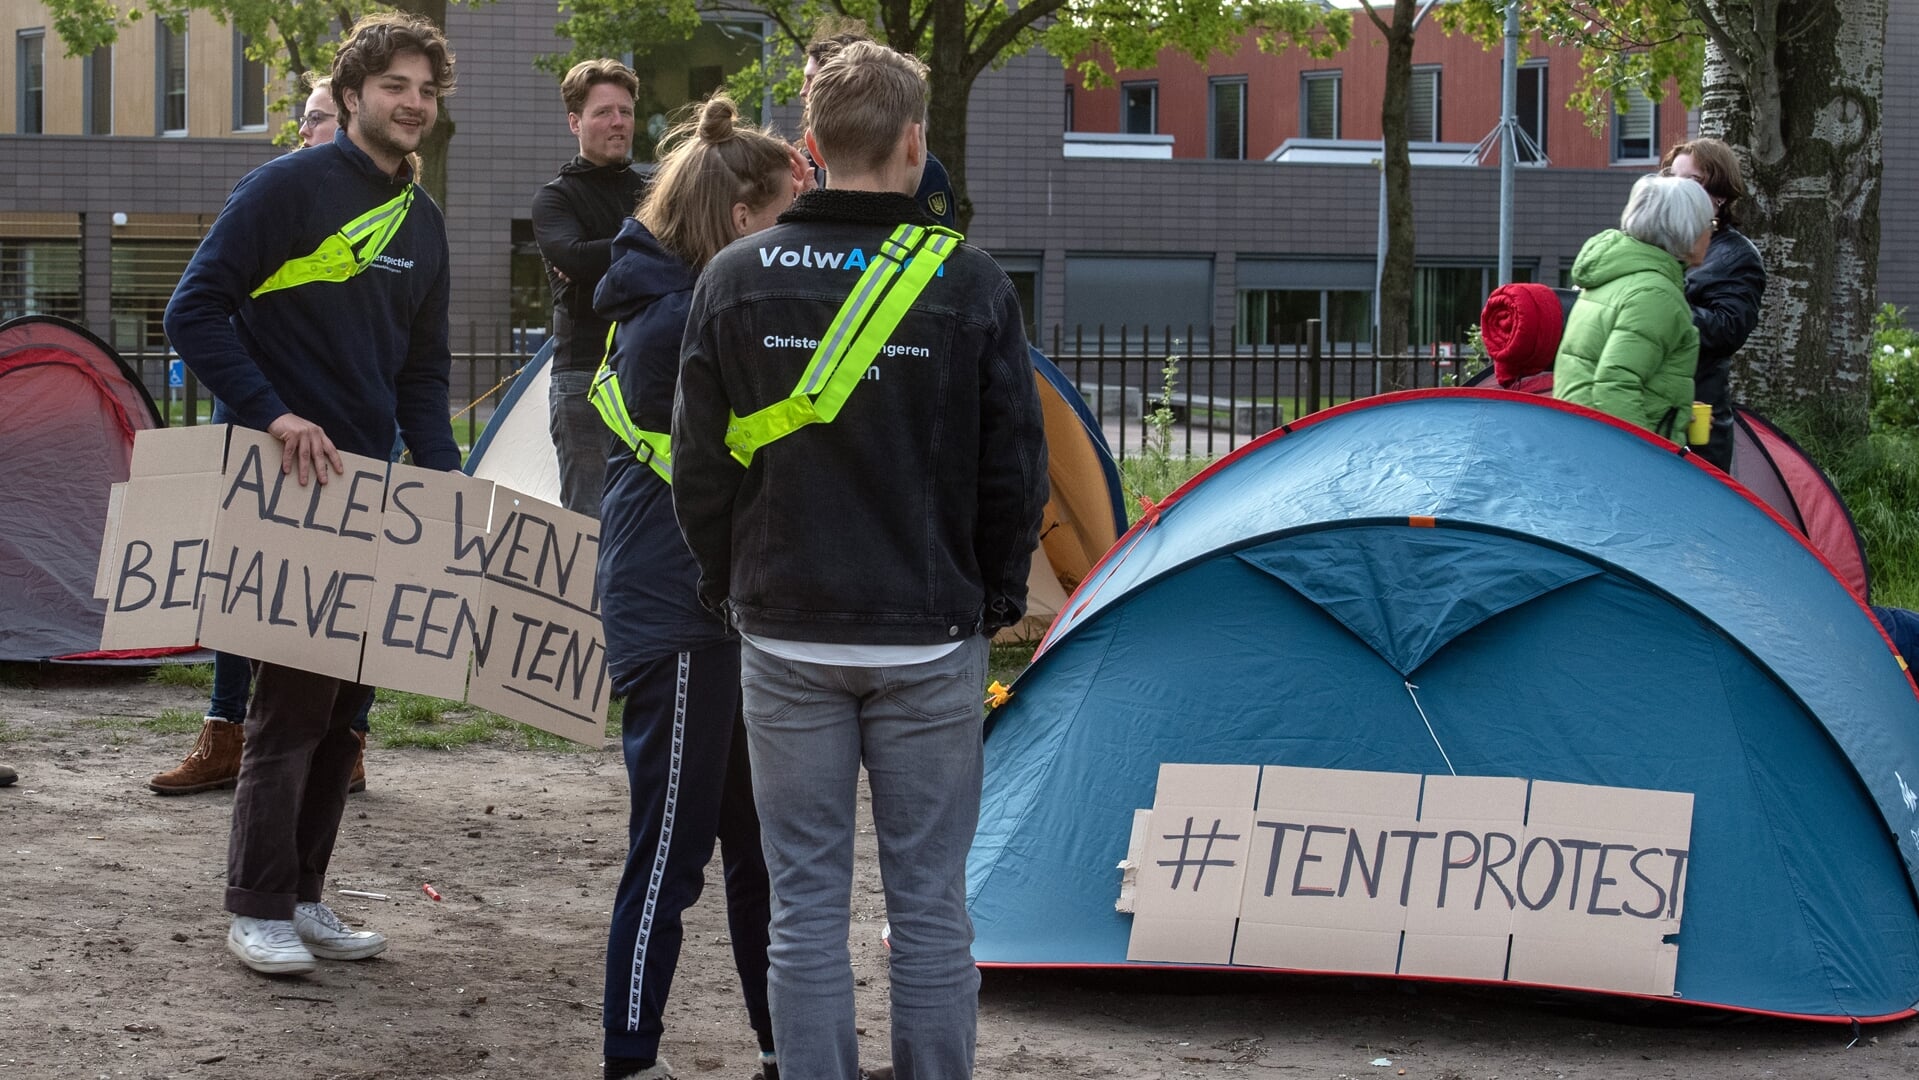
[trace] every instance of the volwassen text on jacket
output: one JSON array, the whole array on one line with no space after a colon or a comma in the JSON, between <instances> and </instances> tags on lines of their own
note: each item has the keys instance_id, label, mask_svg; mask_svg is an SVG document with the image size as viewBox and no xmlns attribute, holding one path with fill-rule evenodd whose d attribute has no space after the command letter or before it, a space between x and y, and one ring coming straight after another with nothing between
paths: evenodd
<instances>
[{"instance_id":1,"label":"volwassen text on jacket","mask_svg":"<svg viewBox=\"0 0 1919 1080\"><path fill-rule=\"evenodd\" d=\"M849 251L839 252L816 250L806 243L800 250L786 249L783 245L761 246L758 251L763 267L769 268L777 265L790 268L797 267L864 271L868 264L868 258L861 247L854 247ZM934 276L944 276L945 267L941 265ZM904 266L912 262L908 259Z\"/></svg>"}]
</instances>

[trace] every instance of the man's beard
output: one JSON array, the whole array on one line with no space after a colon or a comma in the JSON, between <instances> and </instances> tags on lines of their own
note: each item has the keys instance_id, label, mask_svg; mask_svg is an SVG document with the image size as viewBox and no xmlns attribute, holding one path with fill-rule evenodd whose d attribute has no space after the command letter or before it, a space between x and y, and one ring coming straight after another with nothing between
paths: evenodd
<instances>
[{"instance_id":1,"label":"man's beard","mask_svg":"<svg viewBox=\"0 0 1919 1080\"><path fill-rule=\"evenodd\" d=\"M406 145L396 131L392 113L376 119L370 116L365 117L361 125L361 136L371 147L388 153L402 160L418 149L431 125L423 125L418 136L411 145Z\"/></svg>"}]
</instances>

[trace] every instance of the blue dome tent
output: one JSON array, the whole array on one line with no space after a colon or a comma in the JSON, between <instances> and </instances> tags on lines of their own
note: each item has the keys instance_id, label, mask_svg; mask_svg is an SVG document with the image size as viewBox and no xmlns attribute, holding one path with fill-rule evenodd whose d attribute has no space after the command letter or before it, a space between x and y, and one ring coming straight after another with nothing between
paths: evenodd
<instances>
[{"instance_id":1,"label":"blue dome tent","mask_svg":"<svg viewBox=\"0 0 1919 1080\"><path fill-rule=\"evenodd\" d=\"M1665 442L1576 406L1493 389L1394 394L1318 413L1255 441L1203 473L1127 533L1075 593L988 729L982 817L967 871L978 961L987 966L1125 966L1131 917L1114 910L1134 810L1153 805L1158 765L1171 762L1508 777L1693 793L1691 848L1674 996L1686 1002L1807 1018L1881 1020L1913 1015L1919 996L1919 695L1871 614L1812 548L1748 493Z\"/></svg>"}]
</instances>

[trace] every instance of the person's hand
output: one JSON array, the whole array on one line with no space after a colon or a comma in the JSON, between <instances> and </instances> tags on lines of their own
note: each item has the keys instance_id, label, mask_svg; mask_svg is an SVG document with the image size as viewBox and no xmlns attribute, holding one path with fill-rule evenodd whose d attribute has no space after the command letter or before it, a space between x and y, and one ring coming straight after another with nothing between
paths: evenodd
<instances>
[{"instance_id":1,"label":"person's hand","mask_svg":"<svg viewBox=\"0 0 1919 1080\"><path fill-rule=\"evenodd\" d=\"M795 197L813 188L814 184L813 170L797 146L788 143L787 147L793 177Z\"/></svg>"},{"instance_id":2,"label":"person's hand","mask_svg":"<svg viewBox=\"0 0 1919 1080\"><path fill-rule=\"evenodd\" d=\"M297 472L298 484L307 485L310 471L322 485L329 481L326 466L330 464L334 473L344 474L343 462L335 446L320 426L288 412L275 419L267 428L267 432L283 443L282 474Z\"/></svg>"}]
</instances>

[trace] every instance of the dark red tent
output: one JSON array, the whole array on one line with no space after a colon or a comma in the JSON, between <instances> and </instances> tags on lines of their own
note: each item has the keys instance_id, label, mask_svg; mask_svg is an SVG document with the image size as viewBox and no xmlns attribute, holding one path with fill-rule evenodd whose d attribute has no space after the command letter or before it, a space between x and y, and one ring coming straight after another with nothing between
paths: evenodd
<instances>
[{"instance_id":1,"label":"dark red tent","mask_svg":"<svg viewBox=\"0 0 1919 1080\"><path fill-rule=\"evenodd\" d=\"M1839 577L1862 598L1869 598L1870 572L1863 545L1850 512L1829 478L1791 438L1755 411L1743 406L1737 406L1732 475L1800 531L1837 571Z\"/></svg>"},{"instance_id":2,"label":"dark red tent","mask_svg":"<svg viewBox=\"0 0 1919 1080\"><path fill-rule=\"evenodd\" d=\"M98 649L105 604L92 596L111 484L126 480L135 431L165 425L150 395L113 349L79 325L51 316L26 316L0 324L0 661L44 660Z\"/></svg>"}]
</instances>

